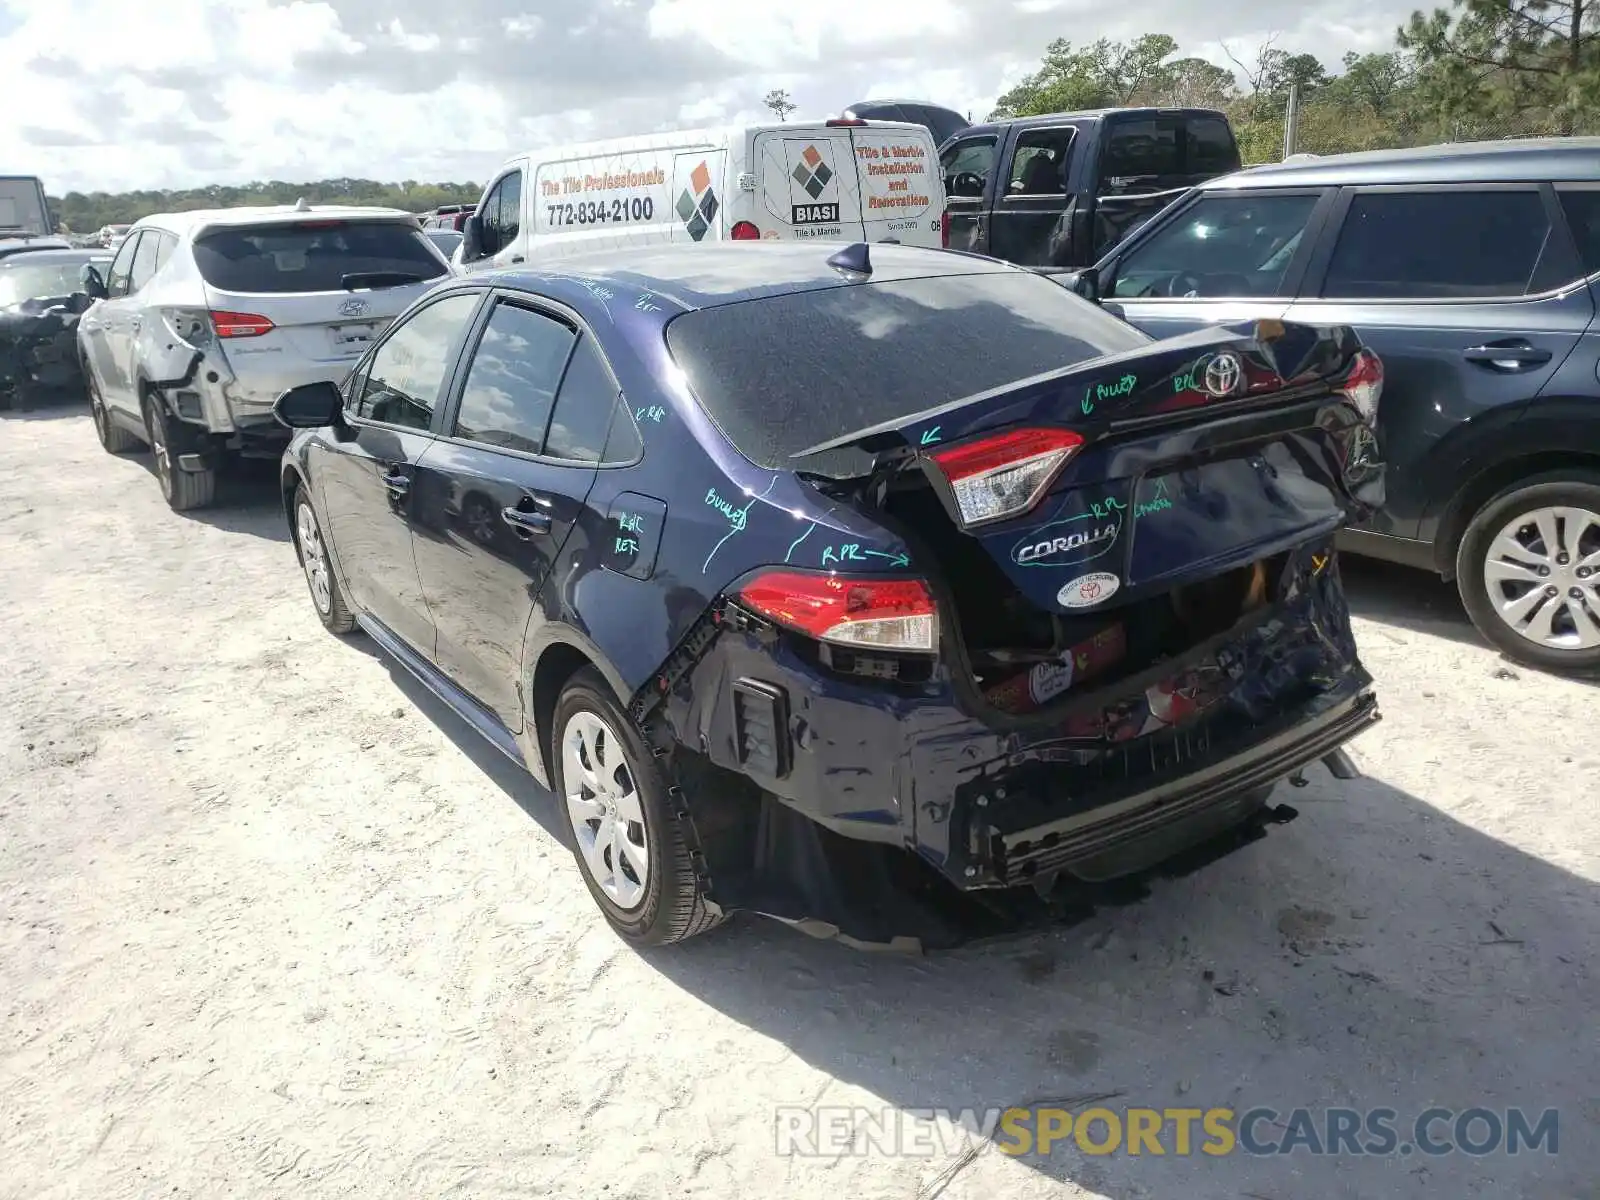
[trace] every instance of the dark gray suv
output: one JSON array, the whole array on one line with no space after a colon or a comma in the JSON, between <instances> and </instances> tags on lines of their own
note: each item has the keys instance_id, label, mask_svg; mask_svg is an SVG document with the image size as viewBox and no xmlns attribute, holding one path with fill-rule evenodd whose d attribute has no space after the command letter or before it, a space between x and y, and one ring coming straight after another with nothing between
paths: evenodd
<instances>
[{"instance_id":1,"label":"dark gray suv","mask_svg":"<svg viewBox=\"0 0 1600 1200\"><path fill-rule=\"evenodd\" d=\"M1278 317L1313 325L1351 325L1380 356L1386 369L1378 432L1388 469L1386 508L1364 527L1345 534L1343 544L1355 552L1433 570L1455 582L1479 631L1514 659L1557 670L1600 669L1600 261L1600 139L1570 138L1453 145L1303 159L1248 170L1202 184L1152 220L1090 270L1064 281L1158 338L1237 318Z\"/></svg>"}]
</instances>

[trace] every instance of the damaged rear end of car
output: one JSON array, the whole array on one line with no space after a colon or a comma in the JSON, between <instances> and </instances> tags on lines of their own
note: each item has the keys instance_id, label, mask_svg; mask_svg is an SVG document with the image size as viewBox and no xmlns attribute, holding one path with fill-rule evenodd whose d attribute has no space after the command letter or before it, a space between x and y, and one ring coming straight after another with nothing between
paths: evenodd
<instances>
[{"instance_id":1,"label":"damaged rear end of car","mask_svg":"<svg viewBox=\"0 0 1600 1200\"><path fill-rule=\"evenodd\" d=\"M1293 814L1266 806L1271 785L1322 759L1347 776L1341 746L1379 718L1370 678L1359 660L1332 542L1337 529L1382 504L1383 470L1373 432L1383 368L1350 330L1259 321L1160 342L1109 337L1109 351L877 422L790 452L787 460L825 511L871 522L883 548L757 567L734 582L641 704L671 730L661 741L695 747L681 786L701 839L713 896L729 907L747 907L866 942L893 941L915 923L893 894L991 894L1028 887L1035 894L1134 876L1241 827ZM737 777L746 799L733 805L701 800Z\"/></svg>"}]
</instances>

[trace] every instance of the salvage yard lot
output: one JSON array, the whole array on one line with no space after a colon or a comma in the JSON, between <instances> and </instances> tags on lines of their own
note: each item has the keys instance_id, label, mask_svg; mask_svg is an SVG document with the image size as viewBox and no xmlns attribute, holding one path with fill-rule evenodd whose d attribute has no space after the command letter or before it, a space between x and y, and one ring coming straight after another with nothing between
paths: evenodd
<instances>
[{"instance_id":1,"label":"salvage yard lot","mask_svg":"<svg viewBox=\"0 0 1600 1200\"><path fill-rule=\"evenodd\" d=\"M675 949L636 955L611 934L579 882L553 801L361 640L324 634L306 597L266 465L192 519L167 511L144 457L107 458L77 406L0 421L0 1196L739 1197L928 1197L953 1159L855 1156L834 1162L776 1156L773 1109L792 1104L973 1108L1120 1091L1119 1104L1155 1107L1349 1106L1560 1109L1559 1154L1429 1158L1090 1157L1062 1146L1048 1159L1011 1159L990 1148L955 1174L943 1197L1039 1197L1599 1196L1600 799L1599 689L1506 665L1478 642L1448 587L1394 568L1346 564L1358 635L1387 719L1352 747L1368 778L1341 786L1313 767L1308 788L1278 792L1302 817L1234 856L1081 924L924 959L859 953L750 918Z\"/></svg>"}]
</instances>

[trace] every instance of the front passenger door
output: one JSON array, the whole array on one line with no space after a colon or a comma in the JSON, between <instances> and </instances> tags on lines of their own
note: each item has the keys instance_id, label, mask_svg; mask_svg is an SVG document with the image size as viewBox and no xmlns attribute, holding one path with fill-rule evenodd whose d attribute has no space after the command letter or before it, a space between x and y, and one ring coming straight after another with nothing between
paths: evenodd
<instances>
[{"instance_id":1,"label":"front passenger door","mask_svg":"<svg viewBox=\"0 0 1600 1200\"><path fill-rule=\"evenodd\" d=\"M396 322L350 381L344 430L330 439L312 467L322 501L326 525L348 597L358 610L375 619L427 659L434 652L434 625L421 592L412 542L413 480L414 466L432 440L433 415L483 293L475 290L447 294Z\"/></svg>"}]
</instances>

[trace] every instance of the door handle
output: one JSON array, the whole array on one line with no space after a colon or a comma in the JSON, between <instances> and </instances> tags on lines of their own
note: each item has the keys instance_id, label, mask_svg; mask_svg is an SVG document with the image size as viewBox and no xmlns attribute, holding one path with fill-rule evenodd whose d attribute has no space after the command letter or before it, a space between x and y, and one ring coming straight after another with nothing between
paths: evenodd
<instances>
[{"instance_id":1,"label":"door handle","mask_svg":"<svg viewBox=\"0 0 1600 1200\"><path fill-rule=\"evenodd\" d=\"M398 495L404 495L409 489L411 481L409 476L397 471L392 471L382 477L383 484L389 491Z\"/></svg>"},{"instance_id":2,"label":"door handle","mask_svg":"<svg viewBox=\"0 0 1600 1200\"><path fill-rule=\"evenodd\" d=\"M1467 348L1462 355L1467 361L1505 371L1523 370L1549 363L1553 356L1552 351L1521 341L1500 343L1493 343Z\"/></svg>"},{"instance_id":3,"label":"door handle","mask_svg":"<svg viewBox=\"0 0 1600 1200\"><path fill-rule=\"evenodd\" d=\"M531 511L513 507L504 507L501 514L504 521L518 531L532 533L542 533L549 532L552 524L551 517L545 513Z\"/></svg>"}]
</instances>

